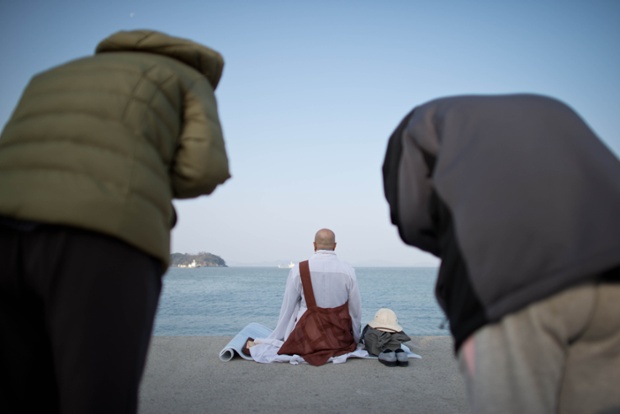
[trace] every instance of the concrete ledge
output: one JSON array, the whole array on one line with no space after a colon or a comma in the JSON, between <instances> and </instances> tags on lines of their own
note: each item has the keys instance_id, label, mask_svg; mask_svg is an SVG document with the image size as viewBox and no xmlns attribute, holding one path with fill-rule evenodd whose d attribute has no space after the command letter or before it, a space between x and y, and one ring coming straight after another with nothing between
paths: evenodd
<instances>
[{"instance_id":1,"label":"concrete ledge","mask_svg":"<svg viewBox=\"0 0 620 414\"><path fill-rule=\"evenodd\" d=\"M423 359L410 359L409 367L386 367L374 360L349 359L346 363L337 365L329 363L320 367L305 365L294 366L286 363L262 364L237 358L223 363L217 355L232 337L153 337L146 368L141 387L140 414L192 413L271 413L356 413L461 413L468 413L464 384L458 371L458 365L453 354L451 337L415 337L407 344Z\"/></svg>"}]
</instances>

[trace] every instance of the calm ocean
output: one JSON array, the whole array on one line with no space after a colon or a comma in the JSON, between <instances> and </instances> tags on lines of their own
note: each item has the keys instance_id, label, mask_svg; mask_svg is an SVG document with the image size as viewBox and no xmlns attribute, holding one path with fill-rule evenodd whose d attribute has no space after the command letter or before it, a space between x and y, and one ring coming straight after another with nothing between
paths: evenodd
<instances>
[{"instance_id":1,"label":"calm ocean","mask_svg":"<svg viewBox=\"0 0 620 414\"><path fill-rule=\"evenodd\" d=\"M205 268L170 268L164 278L163 290L155 323L154 334L158 336L233 336L249 323L255 321L273 329L277 322L285 285L289 270L285 269L262 267L241 267ZM434 298L434 286L437 268L355 268L362 297L362 327L371 320L379 308L388 307L395 311L404 330L410 336L449 335L449 330L439 328L444 317Z\"/></svg>"}]
</instances>

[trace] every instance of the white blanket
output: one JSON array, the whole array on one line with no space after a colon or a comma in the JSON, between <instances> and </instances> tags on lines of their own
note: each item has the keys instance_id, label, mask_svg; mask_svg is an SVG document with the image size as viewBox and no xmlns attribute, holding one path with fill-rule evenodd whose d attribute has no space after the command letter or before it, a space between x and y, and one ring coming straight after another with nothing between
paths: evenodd
<instances>
[{"instance_id":1,"label":"white blanket","mask_svg":"<svg viewBox=\"0 0 620 414\"><path fill-rule=\"evenodd\" d=\"M220 359L223 361L230 361L236 354L247 360L252 359L257 362L262 363L287 362L293 365L307 362L299 355L279 355L278 351L284 342L280 340L266 338L271 334L272 330L262 325L255 323L251 323L245 327L224 347L220 353ZM344 363L350 358L377 359L377 357L369 354L364 348L363 344L358 344L357 348L355 351L339 356L331 358L327 361L336 364ZM245 344L248 337L254 338L255 345L250 348L251 358L241 353L241 349ZM421 358L421 356L412 352L405 344L400 346L407 354L408 358Z\"/></svg>"}]
</instances>

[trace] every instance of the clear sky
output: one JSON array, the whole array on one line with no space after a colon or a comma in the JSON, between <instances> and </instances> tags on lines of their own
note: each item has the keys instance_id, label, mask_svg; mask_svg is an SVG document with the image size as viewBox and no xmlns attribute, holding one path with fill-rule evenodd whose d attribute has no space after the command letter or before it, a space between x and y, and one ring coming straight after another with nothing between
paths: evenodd
<instances>
[{"instance_id":1,"label":"clear sky","mask_svg":"<svg viewBox=\"0 0 620 414\"><path fill-rule=\"evenodd\" d=\"M389 220L388 206L383 195L381 168L388 137L404 115L417 105L438 97L461 94L536 93L554 96L573 107L617 156L620 152L620 0L570 1L432 1L426 0L376 1L314 0L310 1L160 0L55 0L0 0L0 87L0 126L4 124L31 76L54 65L93 53L98 41L118 30L153 29L200 42L221 52L226 62L223 76L216 92L233 178L207 197L175 203L180 219L172 234L172 252L208 252L221 256L230 265L268 265L305 259L312 251L313 233L326 226L336 231L339 256L354 265L437 265L436 258L403 244Z\"/></svg>"}]
</instances>

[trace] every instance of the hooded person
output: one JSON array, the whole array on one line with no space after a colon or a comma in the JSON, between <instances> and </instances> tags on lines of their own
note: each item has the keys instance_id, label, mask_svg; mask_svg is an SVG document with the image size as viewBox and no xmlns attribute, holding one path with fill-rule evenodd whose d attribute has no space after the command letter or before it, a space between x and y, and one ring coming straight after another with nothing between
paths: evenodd
<instances>
[{"instance_id":1,"label":"hooded person","mask_svg":"<svg viewBox=\"0 0 620 414\"><path fill-rule=\"evenodd\" d=\"M620 162L572 109L554 98L524 94L491 96L457 96L433 100L417 107L404 118L390 138L383 166L384 189L391 216L404 242L440 257L441 263L436 286L436 297L447 316L474 412L596 412L620 408L620 394L614 389L620 378L620 196Z\"/></svg>"},{"instance_id":2,"label":"hooded person","mask_svg":"<svg viewBox=\"0 0 620 414\"><path fill-rule=\"evenodd\" d=\"M35 412L43 405L49 412L134 413L137 409L137 397L161 287L161 278L170 261L170 232L176 221L172 198L191 198L209 194L230 177L227 158L214 92L222 74L223 58L218 52L189 40L149 30L121 31L99 42L95 55L77 59L38 74L30 81L0 137L0 332L1 412Z\"/></svg>"}]
</instances>

